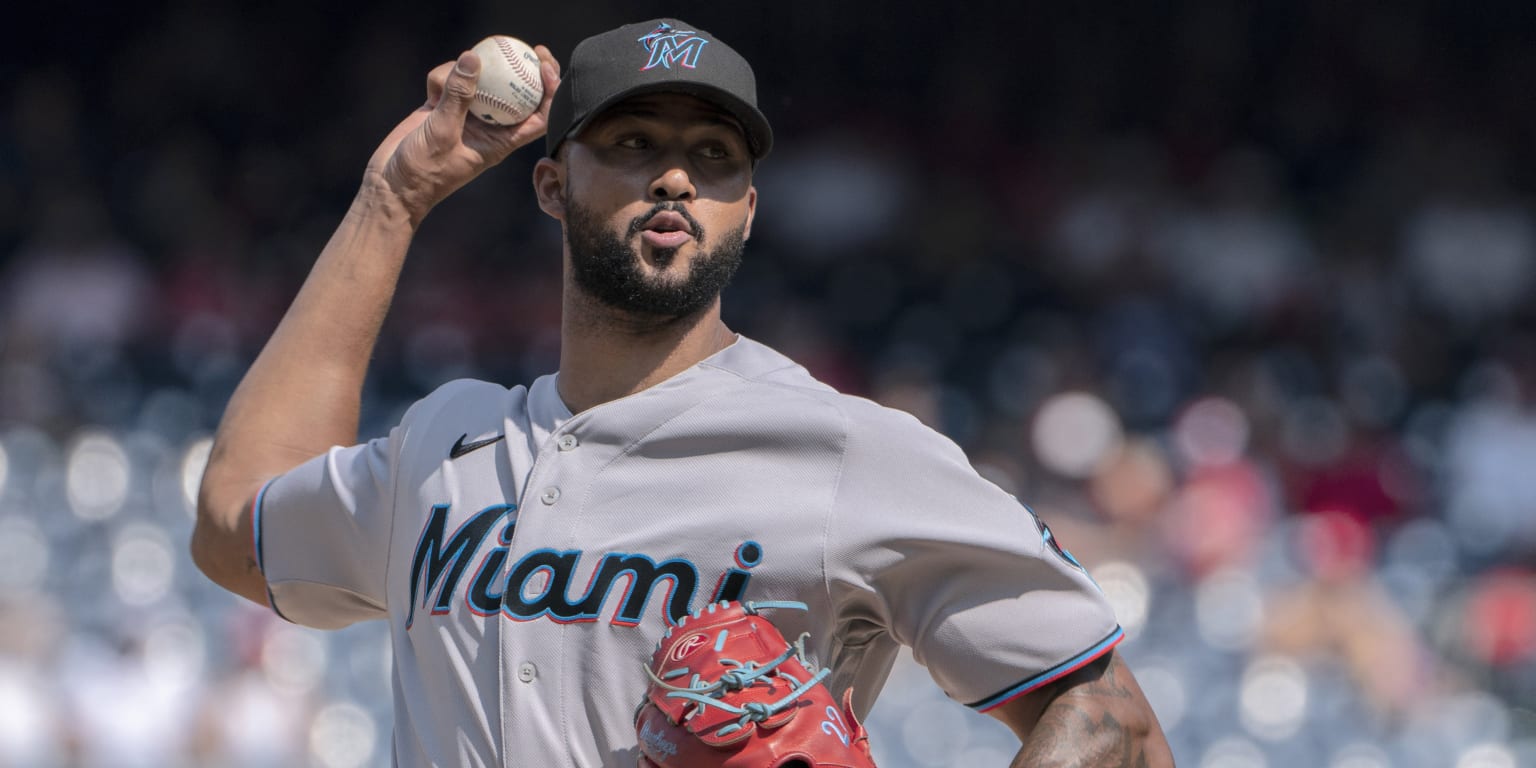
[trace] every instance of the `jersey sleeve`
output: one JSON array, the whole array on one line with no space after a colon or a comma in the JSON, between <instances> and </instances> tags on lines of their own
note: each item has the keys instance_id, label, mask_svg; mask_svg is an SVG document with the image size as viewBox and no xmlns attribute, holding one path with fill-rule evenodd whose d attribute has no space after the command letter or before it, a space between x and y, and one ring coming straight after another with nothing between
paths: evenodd
<instances>
[{"instance_id":1,"label":"jersey sleeve","mask_svg":"<svg viewBox=\"0 0 1536 768\"><path fill-rule=\"evenodd\" d=\"M383 617L387 610L385 578L394 508L393 479L400 427L387 437L348 447L335 447L268 482L255 498L253 515L258 563L267 581L270 603L280 616L295 623L323 629L339 628L363 620Z\"/></svg>"},{"instance_id":2,"label":"jersey sleeve","mask_svg":"<svg viewBox=\"0 0 1536 768\"><path fill-rule=\"evenodd\" d=\"M949 696L983 712L1064 676L1108 652L1124 636L1105 597L1078 562L1053 539L1047 526L1019 501L977 474L957 445L902 413L882 409L849 418L843 468L829 526L826 570L829 594L843 620L879 627L907 647Z\"/></svg>"}]
</instances>

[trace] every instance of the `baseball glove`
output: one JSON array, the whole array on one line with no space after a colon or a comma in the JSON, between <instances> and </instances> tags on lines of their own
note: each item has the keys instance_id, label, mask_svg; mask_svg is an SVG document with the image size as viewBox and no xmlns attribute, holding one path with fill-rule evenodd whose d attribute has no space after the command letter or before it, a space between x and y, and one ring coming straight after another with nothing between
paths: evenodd
<instances>
[{"instance_id":1,"label":"baseball glove","mask_svg":"<svg viewBox=\"0 0 1536 768\"><path fill-rule=\"evenodd\" d=\"M874 768L866 733L850 710L851 690L846 693L840 707L822 681L831 670L819 669L805 657L805 634L792 646L759 612L771 608L807 609L803 602L719 602L682 619L660 642L647 669L651 682L635 719L641 754L639 768Z\"/></svg>"}]
</instances>

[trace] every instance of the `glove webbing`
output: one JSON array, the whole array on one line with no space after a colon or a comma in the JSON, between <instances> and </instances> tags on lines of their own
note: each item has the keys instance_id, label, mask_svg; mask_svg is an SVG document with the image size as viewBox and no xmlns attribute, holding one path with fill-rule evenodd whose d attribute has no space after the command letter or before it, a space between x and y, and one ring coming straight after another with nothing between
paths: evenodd
<instances>
[{"instance_id":1,"label":"glove webbing","mask_svg":"<svg viewBox=\"0 0 1536 768\"><path fill-rule=\"evenodd\" d=\"M740 730L750 723L764 721L781 711L830 674L830 669L822 668L804 682L785 672L778 675L794 683L794 688L780 700L771 703L753 702L740 706L729 704L714 696L747 687L757 680L769 674L790 658L796 658L808 669L815 669L806 656L804 648L809 633L803 633L791 647L773 661L762 665L722 658L718 661L733 667L714 682L707 683L695 672L687 687L674 686L666 682L647 665L644 669L654 684L669 691L666 697L686 699L702 706L714 707L741 716L737 722L724 725L715 734L722 737ZM743 603L744 612L755 616L762 608L789 608L807 610L809 606L797 601L765 601ZM665 677L673 679L691 672L685 667L670 671ZM722 648L729 630L722 630L716 639L716 650ZM699 710L695 709L684 719L691 719ZM713 613L717 604L711 604L706 610ZM691 615L695 620L703 614L697 611Z\"/></svg>"}]
</instances>

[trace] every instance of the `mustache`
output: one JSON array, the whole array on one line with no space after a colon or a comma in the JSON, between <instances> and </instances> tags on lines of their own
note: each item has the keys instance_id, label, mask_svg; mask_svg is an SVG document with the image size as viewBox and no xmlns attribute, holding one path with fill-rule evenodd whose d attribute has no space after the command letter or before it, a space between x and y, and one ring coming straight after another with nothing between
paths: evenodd
<instances>
[{"instance_id":1,"label":"mustache","mask_svg":"<svg viewBox=\"0 0 1536 768\"><path fill-rule=\"evenodd\" d=\"M690 229L690 233L696 242L703 242L704 238L702 227L697 221L680 202L670 201L661 201L656 204L647 212L633 219L627 230L625 238L626 240L638 234L649 220L661 212L673 212L682 217L687 223Z\"/></svg>"}]
</instances>

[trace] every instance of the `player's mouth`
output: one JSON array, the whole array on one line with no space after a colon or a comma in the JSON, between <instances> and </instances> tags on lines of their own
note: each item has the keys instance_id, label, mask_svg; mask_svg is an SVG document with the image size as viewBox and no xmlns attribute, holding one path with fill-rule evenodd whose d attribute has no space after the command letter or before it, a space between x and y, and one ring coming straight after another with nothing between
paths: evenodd
<instances>
[{"instance_id":1,"label":"player's mouth","mask_svg":"<svg viewBox=\"0 0 1536 768\"><path fill-rule=\"evenodd\" d=\"M662 211L655 214L641 225L640 234L642 242L654 248L663 249L675 249L694 238L694 228L689 220L682 214L672 211Z\"/></svg>"}]
</instances>

